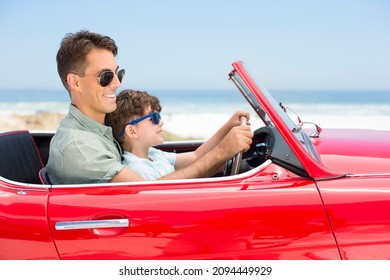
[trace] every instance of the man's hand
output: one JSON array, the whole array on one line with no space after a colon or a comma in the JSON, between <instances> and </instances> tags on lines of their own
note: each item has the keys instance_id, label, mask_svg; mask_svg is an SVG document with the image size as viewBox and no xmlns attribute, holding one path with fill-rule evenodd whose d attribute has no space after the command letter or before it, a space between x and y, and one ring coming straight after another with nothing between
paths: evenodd
<instances>
[{"instance_id":1,"label":"man's hand","mask_svg":"<svg viewBox=\"0 0 390 280\"><path fill-rule=\"evenodd\" d=\"M217 146L216 148L221 154L225 160L227 160L235 156L237 153L242 152L248 151L252 142L253 133L248 125L238 126L233 127ZM237 120L237 121L239 125L239 120Z\"/></svg>"},{"instance_id":2,"label":"man's hand","mask_svg":"<svg viewBox=\"0 0 390 280\"><path fill-rule=\"evenodd\" d=\"M240 119L241 117L245 117L247 120L247 125L250 125L249 119L250 121L250 115L248 112L239 110L238 112L237 110L227 122L227 123L231 129L232 128L236 126L240 126Z\"/></svg>"}]
</instances>

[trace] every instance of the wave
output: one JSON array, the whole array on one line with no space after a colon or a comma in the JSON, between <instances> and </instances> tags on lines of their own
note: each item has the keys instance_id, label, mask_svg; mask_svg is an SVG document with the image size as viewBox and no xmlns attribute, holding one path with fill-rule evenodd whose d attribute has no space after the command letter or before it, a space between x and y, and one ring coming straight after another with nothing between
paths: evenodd
<instances>
[{"instance_id":1,"label":"wave","mask_svg":"<svg viewBox=\"0 0 390 280\"><path fill-rule=\"evenodd\" d=\"M69 106L69 102L4 102L0 104L0 111L2 115L30 115L43 112L56 112L65 114L68 110Z\"/></svg>"}]
</instances>

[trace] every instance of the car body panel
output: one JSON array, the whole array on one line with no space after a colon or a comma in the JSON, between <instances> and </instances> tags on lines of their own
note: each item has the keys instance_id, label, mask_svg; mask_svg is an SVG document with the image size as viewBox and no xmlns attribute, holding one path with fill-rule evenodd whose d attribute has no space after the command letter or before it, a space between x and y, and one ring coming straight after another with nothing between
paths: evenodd
<instances>
[{"instance_id":1,"label":"car body panel","mask_svg":"<svg viewBox=\"0 0 390 280\"><path fill-rule=\"evenodd\" d=\"M327 212L329 216L340 251L342 259L389 259L390 253L390 240L389 236L390 228L390 194L389 187L390 175L379 177L354 177L331 181L322 181L318 182L319 187Z\"/></svg>"},{"instance_id":2,"label":"car body panel","mask_svg":"<svg viewBox=\"0 0 390 280\"><path fill-rule=\"evenodd\" d=\"M279 179L271 188L268 183L275 171L268 173L265 169L262 180L257 182L233 181L216 186L215 180L195 180L193 185L169 182L150 185L145 184L132 186L97 186L84 189L56 188L51 191L49 201L50 225L61 259L105 258L122 259L301 259L339 259L339 253L324 209L314 183L310 180L301 180ZM129 228L56 230L56 222L72 221L76 216L82 220L120 218L129 220Z\"/></svg>"},{"instance_id":3,"label":"car body panel","mask_svg":"<svg viewBox=\"0 0 390 280\"><path fill-rule=\"evenodd\" d=\"M312 139L314 145L320 155L329 154L349 156L381 158L390 159L390 131L385 131L365 129L324 129L321 133L321 137Z\"/></svg>"},{"instance_id":4,"label":"car body panel","mask_svg":"<svg viewBox=\"0 0 390 280\"><path fill-rule=\"evenodd\" d=\"M350 174L390 174L390 141L385 141L390 138L390 132L365 129L326 129L321 133L321 137L312 139L313 144L323 164L331 169L338 170Z\"/></svg>"},{"instance_id":5,"label":"car body panel","mask_svg":"<svg viewBox=\"0 0 390 280\"><path fill-rule=\"evenodd\" d=\"M0 187L0 211L1 215L0 226L0 259L58 259L58 255L52 239L47 220L47 200L49 189L35 186L6 184L3 180Z\"/></svg>"}]
</instances>

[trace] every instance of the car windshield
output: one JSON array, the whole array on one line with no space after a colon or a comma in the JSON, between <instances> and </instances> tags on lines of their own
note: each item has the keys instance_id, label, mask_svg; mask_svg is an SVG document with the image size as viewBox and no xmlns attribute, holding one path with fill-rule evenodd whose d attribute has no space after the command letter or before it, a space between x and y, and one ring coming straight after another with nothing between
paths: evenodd
<instances>
[{"instance_id":1,"label":"car windshield","mask_svg":"<svg viewBox=\"0 0 390 280\"><path fill-rule=\"evenodd\" d=\"M313 149L310 148L311 142L309 138L306 133L302 129L302 123L297 115L291 114L292 117L296 118L297 122L296 124L293 120L294 119L289 116L288 112L295 113L290 110L281 103L276 101L272 95L259 83L254 84L258 87L265 98L256 98L253 88L251 90L250 85L251 87L250 81L243 81L243 79L238 72L234 71L230 74L230 78L235 84L246 99L251 105L255 111L267 126L275 126L272 122L270 117L267 115L265 106L270 105L278 115L283 122L293 134L305 149L315 160L319 162L318 156L316 154Z\"/></svg>"}]
</instances>

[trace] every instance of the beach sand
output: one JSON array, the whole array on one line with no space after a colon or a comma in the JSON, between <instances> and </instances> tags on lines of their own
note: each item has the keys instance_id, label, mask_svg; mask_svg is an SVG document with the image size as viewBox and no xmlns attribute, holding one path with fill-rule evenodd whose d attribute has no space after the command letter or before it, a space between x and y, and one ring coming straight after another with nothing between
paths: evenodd
<instances>
[{"instance_id":1,"label":"beach sand","mask_svg":"<svg viewBox=\"0 0 390 280\"><path fill-rule=\"evenodd\" d=\"M54 112L43 112L29 115L20 115L16 114L8 115L2 115L0 118L0 132L3 132L17 130L42 131L50 131L54 132L57 128L62 119L65 117L65 114ZM168 131L164 129L164 140L167 141L190 140L196 139L200 139L204 138L203 136L189 135L188 133L182 134L180 132L181 126L172 129L175 131Z\"/></svg>"},{"instance_id":2,"label":"beach sand","mask_svg":"<svg viewBox=\"0 0 390 280\"><path fill-rule=\"evenodd\" d=\"M3 131L20 130L24 130L55 131L58 126L60 122L64 117L65 115L60 113L46 112L41 112L43 113L38 113L30 115L19 115L15 114L11 115L5 115L1 116L0 121L0 131L5 132Z\"/></svg>"}]
</instances>

